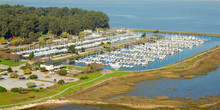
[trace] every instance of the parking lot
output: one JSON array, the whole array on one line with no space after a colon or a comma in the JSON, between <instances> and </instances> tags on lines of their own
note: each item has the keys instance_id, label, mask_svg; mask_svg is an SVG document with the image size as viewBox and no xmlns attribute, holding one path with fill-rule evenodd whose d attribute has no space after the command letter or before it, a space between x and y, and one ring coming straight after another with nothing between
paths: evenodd
<instances>
[{"instance_id":1,"label":"parking lot","mask_svg":"<svg viewBox=\"0 0 220 110\"><path fill-rule=\"evenodd\" d=\"M40 87L44 88L53 86L58 81L62 79L66 82L72 82L80 80L77 78L71 77L61 76L57 74L45 73L38 71L32 71L32 74L25 75L23 74L23 70L19 69L19 67L13 67L11 68L15 71L16 70L18 71L18 75L22 75L26 78L24 79L14 78L10 78L10 73L9 73L6 75L2 75L2 78L5 78L0 80L0 86L4 87L8 90L12 89L10 88L20 87L24 88L28 88L26 84L29 82L35 82L37 86L37 88L41 88ZM32 80L27 78L31 75L33 75L33 74L38 76L38 79ZM0 65L2 69L3 68L7 68L8 67L4 67ZM8 73L6 72L7 71L3 72L0 74L4 73Z\"/></svg>"}]
</instances>

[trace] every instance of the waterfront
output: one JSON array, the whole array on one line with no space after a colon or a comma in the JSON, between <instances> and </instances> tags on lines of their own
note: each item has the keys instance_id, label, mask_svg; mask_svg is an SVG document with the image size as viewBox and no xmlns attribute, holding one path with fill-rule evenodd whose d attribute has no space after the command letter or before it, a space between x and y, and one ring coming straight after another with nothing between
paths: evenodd
<instances>
[{"instance_id":1,"label":"waterfront","mask_svg":"<svg viewBox=\"0 0 220 110\"><path fill-rule=\"evenodd\" d=\"M136 87L134 83L141 82L137 84L138 91L135 87L134 92L139 91L136 93L144 93L137 97L126 95L117 95L113 97L107 99L103 99L104 102L128 104L134 105L139 104L143 107L150 107L151 109L154 104L156 109L158 106L169 107L177 107L184 108L192 107L191 103L194 103L193 107L197 107L204 104L209 103L207 106L204 105L205 108L209 108L218 107L217 103L219 99L219 90L218 86L219 72L220 69L216 70L215 64L219 64L218 56L219 52L219 46L217 52L208 53L201 58L203 60L197 60L194 62L189 61L185 60L186 62L181 62L185 64L188 62L190 62L193 64L188 68L177 70L159 70L147 72L139 72L130 76L126 76L118 78L115 80L108 82L100 87L99 88L91 89L84 93L67 96L68 97L72 96L77 99L84 99L82 96L92 95L90 99L95 99L99 97L101 98L111 96L114 94L125 94L132 90L125 87L127 86L132 87L132 86ZM179 77L181 79L166 79L160 76L167 74L180 76L190 74L195 75L195 79L183 79ZM170 95L170 100L163 99L159 100L151 98L160 95ZM207 71L208 75L202 76L196 76L202 73ZM148 92L151 92L149 98L142 97L148 95ZM123 88L127 90L119 90L118 87ZM114 93L108 91L110 88ZM107 92L106 96L101 94ZM187 96L192 96L192 100ZM192 57L193 60L197 55ZM198 99L200 97L205 97L205 98ZM180 61L178 65L182 65ZM182 94L181 92L186 93L188 94ZM60 108L65 108L65 105ZM171 97L178 97L176 99ZM157 79L158 76L161 79ZM182 95L182 98L178 95ZM150 85L149 83L154 83ZM146 82L148 85L145 85ZM207 96L212 96L210 97L206 97ZM186 99L183 97L187 97ZM208 62L208 67L207 65Z\"/></svg>"},{"instance_id":2,"label":"waterfront","mask_svg":"<svg viewBox=\"0 0 220 110\"><path fill-rule=\"evenodd\" d=\"M219 2L215 1L195 2L197 1L168 1L153 1L149 2L139 1L140 2L135 1L119 2L114 1L102 2L102 3L95 1L91 5L89 1L77 2L69 0L64 1L52 0L45 1L45 0L34 1L28 0L2 0L0 4L19 4L27 6L44 7L52 6L65 7L77 7L90 10L97 10L102 11L106 13L110 16L110 24L112 27L127 28L145 29L160 30L183 31L198 32L215 33L219 33L220 22L219 18L220 12ZM202 66L202 68L198 68L201 66L197 66L197 68L190 68L189 73L180 72L171 69L166 71L173 71L167 75L175 75L182 78L182 75L191 75L197 72L202 72L197 69L206 69L204 71L210 72L210 74L206 76L197 76L193 79L165 79L162 75L166 74L162 70L155 74L145 75L144 72L139 76L135 74L133 79L128 77L122 78L112 83L109 87L108 84L100 86L79 94L78 94L78 98L89 98L92 100L96 100L100 98L102 101L103 96L114 95L131 91L131 86L139 81L134 91L136 93L129 93L129 95L137 96L146 96L150 98L160 95L189 97L192 96L193 99L197 99L200 97L204 97L204 95L208 95L219 96L219 88L215 88L218 83L219 75L215 73L208 71L213 69L208 66ZM218 37L198 36L196 37L202 38L211 39L202 45L192 48L192 50L188 49L183 49L182 53L178 52L172 56L168 56L162 61L158 59L150 63L145 67L138 66L133 68L123 68L118 70L136 71L156 68L165 66L182 60L193 55L197 54L199 52L207 50L219 44L220 40ZM80 109L100 109L99 107L95 107L75 105L66 105L57 109L71 109L75 108ZM186 105L191 106L197 106L191 103L187 103ZM123 103L126 103L126 98L120 101ZM155 78L160 80L148 81L143 80L151 80ZM185 71L187 71L188 66L184 66ZM136 99L135 104L141 104ZM113 98L112 102L117 103L117 97L115 102ZM140 97L140 100L144 100L146 98ZM220 97L216 98L218 103ZM107 69L113 69L108 67L104 67ZM106 93L102 96L101 92ZM130 79L131 80L135 81L130 83ZM123 89L117 91L118 88ZM91 91L95 91L93 95ZM73 99L77 97L73 95ZM104 89L99 89L103 86ZM192 73L194 69L196 72ZM158 93L157 91L164 91ZM153 92L148 94L149 91ZM206 102L202 103L206 105ZM145 102L143 105L148 103Z\"/></svg>"},{"instance_id":3,"label":"waterfront","mask_svg":"<svg viewBox=\"0 0 220 110\"><path fill-rule=\"evenodd\" d=\"M204 42L204 44L196 47L195 45L192 49L186 48L184 48L182 52L176 52L171 56L172 55L167 55L164 60L156 59L152 62L147 62L149 63L145 66L137 65L132 68L127 68L123 67L119 68L119 70L134 71L139 71L144 70L157 68L165 66L182 60L195 54L199 52L201 52L212 48L219 44L220 40L220 38L218 37L202 36L196 36L196 38L207 39L209 39L209 41ZM107 69L113 69L112 67L108 65L104 65L104 68ZM84 63L76 63L76 65L85 66L87 65ZM158 34L161 35L168 36L172 36L172 34ZM94 54L93 56L95 56Z\"/></svg>"},{"instance_id":4,"label":"waterfront","mask_svg":"<svg viewBox=\"0 0 220 110\"><path fill-rule=\"evenodd\" d=\"M128 96L145 97L152 98L158 96L178 97L190 97L193 99L198 100L202 97L209 96L213 96L215 97L219 95L220 93L220 86L217 85L220 83L219 77L220 79L220 68L219 68L215 71L209 72L208 75L196 76L195 78L191 79L182 79L184 78L178 79L172 79L162 78L158 80L144 81L137 84L133 87L134 89L132 92L121 95L110 97L113 98L120 96Z\"/></svg>"}]
</instances>

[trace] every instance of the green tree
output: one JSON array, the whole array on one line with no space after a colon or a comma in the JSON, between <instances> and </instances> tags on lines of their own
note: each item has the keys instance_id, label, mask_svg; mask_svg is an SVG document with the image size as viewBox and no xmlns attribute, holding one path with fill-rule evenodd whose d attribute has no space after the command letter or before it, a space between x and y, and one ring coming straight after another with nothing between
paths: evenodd
<instances>
[{"instance_id":1,"label":"green tree","mask_svg":"<svg viewBox=\"0 0 220 110\"><path fill-rule=\"evenodd\" d=\"M89 73L93 72L93 71L92 67L88 65L85 69L85 73Z\"/></svg>"},{"instance_id":2,"label":"green tree","mask_svg":"<svg viewBox=\"0 0 220 110\"><path fill-rule=\"evenodd\" d=\"M11 92L19 92L19 88L13 88L12 87Z\"/></svg>"},{"instance_id":3,"label":"green tree","mask_svg":"<svg viewBox=\"0 0 220 110\"><path fill-rule=\"evenodd\" d=\"M146 33L144 33L141 35L141 39L142 38L146 37Z\"/></svg>"},{"instance_id":4,"label":"green tree","mask_svg":"<svg viewBox=\"0 0 220 110\"><path fill-rule=\"evenodd\" d=\"M41 45L41 46L45 44L47 42L43 39L41 39L40 41L39 39L39 43L38 41L39 45Z\"/></svg>"},{"instance_id":5,"label":"green tree","mask_svg":"<svg viewBox=\"0 0 220 110\"><path fill-rule=\"evenodd\" d=\"M68 47L68 51L72 53L75 53L75 45L72 45Z\"/></svg>"},{"instance_id":6,"label":"green tree","mask_svg":"<svg viewBox=\"0 0 220 110\"><path fill-rule=\"evenodd\" d=\"M25 68L24 72L23 70L24 74L30 74L31 72L31 70L27 68L26 70Z\"/></svg>"},{"instance_id":7,"label":"green tree","mask_svg":"<svg viewBox=\"0 0 220 110\"><path fill-rule=\"evenodd\" d=\"M28 88L31 88L36 87L36 83L32 82L29 82L26 84Z\"/></svg>"},{"instance_id":8,"label":"green tree","mask_svg":"<svg viewBox=\"0 0 220 110\"><path fill-rule=\"evenodd\" d=\"M62 79L58 81L58 84L61 85L65 84L65 81Z\"/></svg>"},{"instance_id":9,"label":"green tree","mask_svg":"<svg viewBox=\"0 0 220 110\"><path fill-rule=\"evenodd\" d=\"M43 72L47 71L45 67L41 67L43 68L40 68L41 72Z\"/></svg>"},{"instance_id":10,"label":"green tree","mask_svg":"<svg viewBox=\"0 0 220 110\"><path fill-rule=\"evenodd\" d=\"M17 78L18 76L19 75L15 72L11 72L13 73L10 73L10 78Z\"/></svg>"},{"instance_id":11,"label":"green tree","mask_svg":"<svg viewBox=\"0 0 220 110\"><path fill-rule=\"evenodd\" d=\"M10 67L8 67L7 70L9 72L13 72L12 68Z\"/></svg>"},{"instance_id":12,"label":"green tree","mask_svg":"<svg viewBox=\"0 0 220 110\"><path fill-rule=\"evenodd\" d=\"M1 37L0 40L1 45L2 44L6 43L6 41L4 37Z\"/></svg>"},{"instance_id":13,"label":"green tree","mask_svg":"<svg viewBox=\"0 0 220 110\"><path fill-rule=\"evenodd\" d=\"M70 34L72 34L79 35L80 31L87 29L91 29L94 30L97 28L109 28L109 18L105 13L98 11L89 11L81 9L76 8L72 8L70 9L66 7L62 8L52 7L42 8L26 7L19 5L9 6L11 5L0 5L0 36L4 36L4 38L8 39L8 38L21 36L25 38L30 38L31 43L37 39L37 36L31 36L38 33L42 34L46 34L49 32L60 35L62 32L66 32Z\"/></svg>"},{"instance_id":14,"label":"green tree","mask_svg":"<svg viewBox=\"0 0 220 110\"><path fill-rule=\"evenodd\" d=\"M39 77L36 75L30 75L29 78L32 79L37 79Z\"/></svg>"},{"instance_id":15,"label":"green tree","mask_svg":"<svg viewBox=\"0 0 220 110\"><path fill-rule=\"evenodd\" d=\"M85 36L86 35L82 32L79 33L79 38L81 38Z\"/></svg>"},{"instance_id":16,"label":"green tree","mask_svg":"<svg viewBox=\"0 0 220 110\"><path fill-rule=\"evenodd\" d=\"M65 38L68 37L68 33L66 32L62 32L61 36Z\"/></svg>"},{"instance_id":17,"label":"green tree","mask_svg":"<svg viewBox=\"0 0 220 110\"><path fill-rule=\"evenodd\" d=\"M104 42L101 42L101 45L104 45Z\"/></svg>"},{"instance_id":18,"label":"green tree","mask_svg":"<svg viewBox=\"0 0 220 110\"><path fill-rule=\"evenodd\" d=\"M18 75L19 80L20 79L24 77L24 75Z\"/></svg>"},{"instance_id":19,"label":"green tree","mask_svg":"<svg viewBox=\"0 0 220 110\"><path fill-rule=\"evenodd\" d=\"M0 92L7 92L7 89L1 86L0 87Z\"/></svg>"},{"instance_id":20,"label":"green tree","mask_svg":"<svg viewBox=\"0 0 220 110\"><path fill-rule=\"evenodd\" d=\"M83 51L81 52L85 52L85 48L80 49Z\"/></svg>"},{"instance_id":21,"label":"green tree","mask_svg":"<svg viewBox=\"0 0 220 110\"><path fill-rule=\"evenodd\" d=\"M58 71L58 74L64 76L67 74L67 70L66 69L62 69Z\"/></svg>"},{"instance_id":22,"label":"green tree","mask_svg":"<svg viewBox=\"0 0 220 110\"><path fill-rule=\"evenodd\" d=\"M32 51L29 55L28 59L31 60L32 60L34 56L34 52Z\"/></svg>"},{"instance_id":23,"label":"green tree","mask_svg":"<svg viewBox=\"0 0 220 110\"><path fill-rule=\"evenodd\" d=\"M85 80L90 78L87 76L83 76L85 77L80 77L80 80Z\"/></svg>"}]
</instances>

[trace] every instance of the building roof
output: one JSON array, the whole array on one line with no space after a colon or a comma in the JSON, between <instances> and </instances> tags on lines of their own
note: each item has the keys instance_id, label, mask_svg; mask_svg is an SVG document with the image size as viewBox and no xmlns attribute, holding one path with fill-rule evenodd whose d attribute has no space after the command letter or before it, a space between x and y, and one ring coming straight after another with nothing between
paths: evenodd
<instances>
[{"instance_id":1,"label":"building roof","mask_svg":"<svg viewBox=\"0 0 220 110\"><path fill-rule=\"evenodd\" d=\"M62 64L60 62L56 62L50 59L50 60L42 64L47 65L49 66L52 65L57 66Z\"/></svg>"}]
</instances>

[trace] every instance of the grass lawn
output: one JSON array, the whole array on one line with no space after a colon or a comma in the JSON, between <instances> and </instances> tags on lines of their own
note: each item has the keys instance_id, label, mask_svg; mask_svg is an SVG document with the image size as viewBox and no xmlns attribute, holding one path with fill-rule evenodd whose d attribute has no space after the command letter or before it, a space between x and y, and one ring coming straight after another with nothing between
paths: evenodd
<instances>
[{"instance_id":1,"label":"grass lawn","mask_svg":"<svg viewBox=\"0 0 220 110\"><path fill-rule=\"evenodd\" d=\"M1 62L0 63L1 64L9 66L18 66L23 63L25 62L15 62L11 60L5 60L7 59L0 58Z\"/></svg>"},{"instance_id":2,"label":"grass lawn","mask_svg":"<svg viewBox=\"0 0 220 110\"><path fill-rule=\"evenodd\" d=\"M0 105L5 105L9 104L20 103L33 100L39 99L41 98L50 96L55 94L65 89L66 88L71 86L74 85L78 84L82 82L90 80L97 77L98 76L100 76L100 74L96 75L95 74L93 75L87 80L82 81L78 82L73 82L62 85L59 85L52 87L51 88L44 91L36 92L30 92L26 94L22 94L13 92L4 92L0 93ZM77 90L81 88L81 86L77 86L73 88L72 87L71 92L69 89L69 92L67 90L67 93L73 92L73 91ZM82 85L83 87L86 85ZM65 95L66 93L66 92L64 93Z\"/></svg>"},{"instance_id":3,"label":"grass lawn","mask_svg":"<svg viewBox=\"0 0 220 110\"><path fill-rule=\"evenodd\" d=\"M80 69L84 70L86 68L82 66L70 65L68 65L68 69L74 69L72 68L76 69Z\"/></svg>"},{"instance_id":4,"label":"grass lawn","mask_svg":"<svg viewBox=\"0 0 220 110\"><path fill-rule=\"evenodd\" d=\"M6 69L1 69L0 67L0 72L6 71L4 70Z\"/></svg>"},{"instance_id":5,"label":"grass lawn","mask_svg":"<svg viewBox=\"0 0 220 110\"><path fill-rule=\"evenodd\" d=\"M63 90L68 87L84 82L94 79L102 75L101 73L97 72L92 72L94 73L86 74L81 74L76 77L87 76L90 78L88 79L76 82L73 82L62 85L58 85L50 88L44 91L38 92L30 92L26 94L22 94L13 92L6 92L0 93L0 105L2 105L18 103L34 100L41 98L50 96L55 94ZM112 72L114 73L107 74L103 77L99 79L95 80L91 82L86 83L79 86L74 87L68 90L62 94L58 96L54 97L55 98L59 97L63 95L71 93L75 91L91 85L98 81L112 77L116 77L129 74L133 74L129 72L117 71Z\"/></svg>"}]
</instances>

